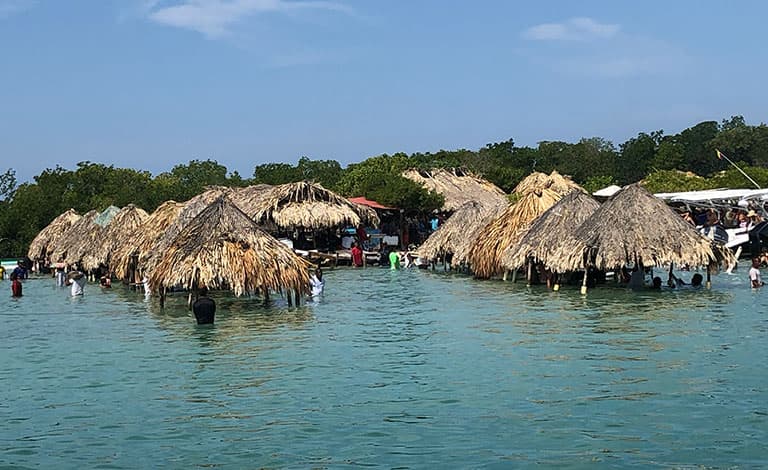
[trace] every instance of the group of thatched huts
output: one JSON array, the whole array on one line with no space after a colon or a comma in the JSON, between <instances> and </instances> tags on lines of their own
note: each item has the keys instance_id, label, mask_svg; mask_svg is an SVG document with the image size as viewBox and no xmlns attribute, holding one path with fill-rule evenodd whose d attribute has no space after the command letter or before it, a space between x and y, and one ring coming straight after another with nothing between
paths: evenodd
<instances>
[{"instance_id":1,"label":"group of thatched huts","mask_svg":"<svg viewBox=\"0 0 768 470\"><path fill-rule=\"evenodd\" d=\"M449 261L451 268L469 271L477 278L507 277L522 272L529 281L539 273L544 273L556 288L566 274L577 274L585 291L590 272L618 272L624 267L642 262L646 266L682 266L707 268L707 272L719 265L729 265L735 261L729 250L704 237L661 200L655 197L638 184L629 185L601 204L568 178L554 172L547 174L535 172L523 180L504 204L498 204L492 199L465 202L418 250L419 255L434 262L439 259Z\"/></svg>"},{"instance_id":2,"label":"group of thatched huts","mask_svg":"<svg viewBox=\"0 0 768 470\"><path fill-rule=\"evenodd\" d=\"M268 295L276 291L285 293L289 300L298 299L308 293L311 264L271 235L295 229L325 230L364 223L376 225L378 221L376 213L369 208L354 204L317 184L305 182L274 186L260 185L241 188L213 187L183 203L168 200L150 214L132 205L119 209L111 207L101 213L91 211L81 217L71 210L58 217L39 233L30 246L28 256L32 259L77 266L84 271L102 269L128 284L147 283L152 292L157 293L164 299L167 288L194 290L199 288L231 290L237 296L247 293Z\"/></svg>"},{"instance_id":3,"label":"group of thatched huts","mask_svg":"<svg viewBox=\"0 0 768 470\"><path fill-rule=\"evenodd\" d=\"M360 224L378 226L376 211L353 202L309 181L275 186L257 185L244 188L213 187L183 203L168 200L150 214L132 205L79 215L71 209L58 217L33 240L28 255L31 259L47 259L54 263L76 264L83 270L108 269L109 274L133 286L143 282L163 298L167 289L228 289L238 296L245 293L266 295L277 290L297 299L308 292L310 263L272 235L298 229L331 230ZM548 174L536 172L523 179L510 197L491 183L459 169L430 170L411 170L402 175L444 195L447 220L416 250L420 258L472 273L477 278L507 277L522 272L530 281L535 271L549 273L556 284L563 274L580 274L584 286L591 271L615 271L642 258L647 266L684 265L707 268L733 261L731 253L698 233L663 202L638 185L627 186L601 205L571 180L555 172Z\"/></svg>"}]
</instances>

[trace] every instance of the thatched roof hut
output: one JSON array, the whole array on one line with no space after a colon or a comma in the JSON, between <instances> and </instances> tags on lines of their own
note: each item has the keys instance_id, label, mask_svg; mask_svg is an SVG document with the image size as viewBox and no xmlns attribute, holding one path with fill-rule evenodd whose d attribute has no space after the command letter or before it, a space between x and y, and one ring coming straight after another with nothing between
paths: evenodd
<instances>
[{"instance_id":1,"label":"thatched roof hut","mask_svg":"<svg viewBox=\"0 0 768 470\"><path fill-rule=\"evenodd\" d=\"M551 269L560 272L581 270L587 267L595 267L601 270L616 269L638 256L646 266L655 265L659 266L673 263L677 265L704 266L723 261L729 261L733 256L713 247L712 241L702 236L661 200L653 196L639 184L633 184L626 187L602 205L576 229L572 238L563 240L557 253L548 264Z\"/></svg>"},{"instance_id":2,"label":"thatched roof hut","mask_svg":"<svg viewBox=\"0 0 768 470\"><path fill-rule=\"evenodd\" d=\"M445 201L443 207L444 211L455 211L468 202L474 202L491 207L497 207L501 204L507 204L506 194L499 188L490 182L462 169L434 169L429 171L413 169L404 172L402 176L422 185L425 189L434 191L444 196Z\"/></svg>"},{"instance_id":3,"label":"thatched roof hut","mask_svg":"<svg viewBox=\"0 0 768 470\"><path fill-rule=\"evenodd\" d=\"M449 253L453 255L452 264L458 265L464 262L471 246L471 241L475 239L478 231L483 229L487 224L493 220L506 205L490 206L477 202L471 201L458 208L418 249L418 256L428 259L434 259Z\"/></svg>"},{"instance_id":4,"label":"thatched roof hut","mask_svg":"<svg viewBox=\"0 0 768 470\"><path fill-rule=\"evenodd\" d=\"M88 234L100 228L94 221L99 214L96 210L92 210L85 214L66 231L55 244L51 252L51 257L52 261L56 262L62 259L66 262L71 263L80 261L79 254L79 248L88 237Z\"/></svg>"},{"instance_id":5,"label":"thatched roof hut","mask_svg":"<svg viewBox=\"0 0 768 470\"><path fill-rule=\"evenodd\" d=\"M213 289L229 289L237 296L247 293L270 291L292 291L306 295L309 290L309 264L284 245L260 229L251 219L226 197L222 196L199 213L175 238L150 274L149 281L153 291L157 292L164 288L180 286L187 290L202 287Z\"/></svg>"},{"instance_id":6,"label":"thatched roof hut","mask_svg":"<svg viewBox=\"0 0 768 470\"><path fill-rule=\"evenodd\" d=\"M148 215L144 210L132 204L129 204L120 210L102 230L100 236L95 245L83 259L83 267L86 269L96 269L100 264L109 265L112 254L119 248L121 242L130 245L135 245L138 235L138 229L141 225Z\"/></svg>"},{"instance_id":7,"label":"thatched roof hut","mask_svg":"<svg viewBox=\"0 0 768 470\"><path fill-rule=\"evenodd\" d=\"M529 192L521 197L517 203L508 207L495 219L478 232L478 236L473 242L468 255L468 261L475 276L479 278L488 278L502 273L503 269L501 262L503 253L518 240L522 230L531 222L551 207L561 198L560 194L548 188L538 191Z\"/></svg>"},{"instance_id":8,"label":"thatched roof hut","mask_svg":"<svg viewBox=\"0 0 768 470\"><path fill-rule=\"evenodd\" d=\"M145 218L139 227L132 233L124 233L122 238L118 241L116 250L111 257L110 264L111 270L120 278L129 282L133 282L137 279L129 279L129 268L132 262L132 258L136 256L136 261L144 254L150 250L153 245L176 219L184 207L184 203L178 203L171 200L163 203L151 214Z\"/></svg>"},{"instance_id":9,"label":"thatched roof hut","mask_svg":"<svg viewBox=\"0 0 768 470\"><path fill-rule=\"evenodd\" d=\"M201 212L214 201L223 195L232 195L234 190L232 188L221 186L210 186L202 193L194 197L183 203L183 207L174 218L151 244L150 248L145 250L140 254L139 263L145 270L151 270L156 263L156 259L164 253L167 248L181 231Z\"/></svg>"},{"instance_id":10,"label":"thatched roof hut","mask_svg":"<svg viewBox=\"0 0 768 470\"><path fill-rule=\"evenodd\" d=\"M27 256L31 259L40 259L45 258L51 254L55 245L72 225L82 218L74 209L70 209L58 216L43 229L38 234L33 240L30 245Z\"/></svg>"},{"instance_id":11,"label":"thatched roof hut","mask_svg":"<svg viewBox=\"0 0 768 470\"><path fill-rule=\"evenodd\" d=\"M562 176L558 171L554 170L548 175L540 172L534 172L530 174L519 183L514 189L513 194L523 196L531 192L536 192L541 190L547 188L563 196L574 189L578 189L584 191L580 186L567 177Z\"/></svg>"},{"instance_id":12,"label":"thatched roof hut","mask_svg":"<svg viewBox=\"0 0 768 470\"><path fill-rule=\"evenodd\" d=\"M501 264L506 270L513 270L525 265L528 258L533 258L537 261L548 265L557 247L572 234L574 230L578 227L599 208L599 203L582 191L573 190L532 222L521 234L518 241L505 251L502 257Z\"/></svg>"},{"instance_id":13,"label":"thatched roof hut","mask_svg":"<svg viewBox=\"0 0 768 470\"><path fill-rule=\"evenodd\" d=\"M319 184L305 181L274 186L244 207L245 212L258 224L268 226L272 224L282 230L291 230L296 228L315 229L329 229L344 226L356 226L361 223L374 226L379 226L379 218L374 210L365 206L355 204L335 193L326 189Z\"/></svg>"}]
</instances>

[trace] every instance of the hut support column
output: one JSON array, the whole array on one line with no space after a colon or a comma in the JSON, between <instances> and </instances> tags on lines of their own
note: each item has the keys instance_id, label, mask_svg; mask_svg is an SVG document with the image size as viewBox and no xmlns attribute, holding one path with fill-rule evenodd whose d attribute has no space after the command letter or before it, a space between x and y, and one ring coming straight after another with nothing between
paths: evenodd
<instances>
[{"instance_id":1,"label":"hut support column","mask_svg":"<svg viewBox=\"0 0 768 470\"><path fill-rule=\"evenodd\" d=\"M514 283L516 283L517 277L517 269L513 269L515 270L512 270L512 278L511 282Z\"/></svg>"},{"instance_id":2,"label":"hut support column","mask_svg":"<svg viewBox=\"0 0 768 470\"><path fill-rule=\"evenodd\" d=\"M292 293L291 291L287 291L286 293L286 297L289 308L293 306L292 297Z\"/></svg>"},{"instance_id":3,"label":"hut support column","mask_svg":"<svg viewBox=\"0 0 768 470\"><path fill-rule=\"evenodd\" d=\"M560 288L559 276L557 272L554 272L552 273L554 281L553 290L553 291L557 292Z\"/></svg>"},{"instance_id":4,"label":"hut support column","mask_svg":"<svg viewBox=\"0 0 768 470\"><path fill-rule=\"evenodd\" d=\"M503 281L505 281L506 282L508 277L509 271L510 270L505 269L503 276Z\"/></svg>"},{"instance_id":5,"label":"hut support column","mask_svg":"<svg viewBox=\"0 0 768 470\"><path fill-rule=\"evenodd\" d=\"M161 309L164 308L166 292L166 290L165 286L161 286L160 291L160 305Z\"/></svg>"},{"instance_id":6,"label":"hut support column","mask_svg":"<svg viewBox=\"0 0 768 470\"><path fill-rule=\"evenodd\" d=\"M300 306L301 302L301 295L300 291L296 290L295 293L295 303L297 307Z\"/></svg>"},{"instance_id":7,"label":"hut support column","mask_svg":"<svg viewBox=\"0 0 768 470\"><path fill-rule=\"evenodd\" d=\"M587 289L588 269L590 268L585 268L584 275L581 288L581 294L583 295L587 294Z\"/></svg>"},{"instance_id":8,"label":"hut support column","mask_svg":"<svg viewBox=\"0 0 768 470\"><path fill-rule=\"evenodd\" d=\"M533 263L529 259L527 267L527 286L531 286L532 278Z\"/></svg>"},{"instance_id":9,"label":"hut support column","mask_svg":"<svg viewBox=\"0 0 768 470\"><path fill-rule=\"evenodd\" d=\"M709 266L707 268L707 272L706 287L707 289L711 289L711 270Z\"/></svg>"}]
</instances>

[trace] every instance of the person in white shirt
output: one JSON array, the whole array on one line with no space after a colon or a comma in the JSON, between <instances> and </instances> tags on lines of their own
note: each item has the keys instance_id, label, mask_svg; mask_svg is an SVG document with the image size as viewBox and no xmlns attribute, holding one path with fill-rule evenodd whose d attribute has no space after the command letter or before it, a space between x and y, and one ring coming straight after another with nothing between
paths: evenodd
<instances>
[{"instance_id":1,"label":"person in white shirt","mask_svg":"<svg viewBox=\"0 0 768 470\"><path fill-rule=\"evenodd\" d=\"M67 285L71 285L71 296L84 295L84 287L86 283L86 279L84 274L79 271L74 271L69 273L67 283Z\"/></svg>"},{"instance_id":2,"label":"person in white shirt","mask_svg":"<svg viewBox=\"0 0 768 470\"><path fill-rule=\"evenodd\" d=\"M752 266L749 272L749 276L752 288L756 288L760 287L764 285L764 283L761 278L761 274L759 269L760 265L760 259L755 257L752 261Z\"/></svg>"}]
</instances>

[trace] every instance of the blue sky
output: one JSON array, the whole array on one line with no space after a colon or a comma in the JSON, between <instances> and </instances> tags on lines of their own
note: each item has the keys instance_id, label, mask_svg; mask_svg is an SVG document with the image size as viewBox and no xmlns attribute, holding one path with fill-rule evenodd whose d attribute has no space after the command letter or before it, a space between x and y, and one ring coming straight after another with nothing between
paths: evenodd
<instances>
[{"instance_id":1,"label":"blue sky","mask_svg":"<svg viewBox=\"0 0 768 470\"><path fill-rule=\"evenodd\" d=\"M661 129L672 134L703 120L717 120L741 113L752 125L766 120L766 20L768 3L757 1L725 2L683 0L634 2L604 1L553 1L357 0L0 0L0 171L12 167L22 182L56 164L69 168L84 160L161 172L192 159L212 158L248 177L257 163L297 161L300 156L351 163L384 153L472 148L511 138L519 145L533 145L542 140L568 140L598 136L620 143L642 131Z\"/></svg>"}]
</instances>

